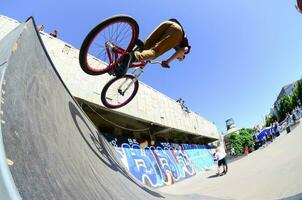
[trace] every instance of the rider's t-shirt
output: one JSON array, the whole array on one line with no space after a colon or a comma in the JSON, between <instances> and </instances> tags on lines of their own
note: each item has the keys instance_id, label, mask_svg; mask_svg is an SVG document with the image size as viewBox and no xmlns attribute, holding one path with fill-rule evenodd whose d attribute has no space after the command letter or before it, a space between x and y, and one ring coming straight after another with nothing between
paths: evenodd
<instances>
[{"instance_id":1,"label":"rider's t-shirt","mask_svg":"<svg viewBox=\"0 0 302 200\"><path fill-rule=\"evenodd\" d=\"M226 157L226 153L223 151L219 152L218 151L215 155L215 156L218 161L221 160Z\"/></svg>"}]
</instances>

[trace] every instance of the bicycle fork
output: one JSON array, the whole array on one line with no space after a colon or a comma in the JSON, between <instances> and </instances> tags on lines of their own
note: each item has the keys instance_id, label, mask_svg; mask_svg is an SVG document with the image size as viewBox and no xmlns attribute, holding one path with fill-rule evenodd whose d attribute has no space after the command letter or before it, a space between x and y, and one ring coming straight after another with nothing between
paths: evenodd
<instances>
[{"instance_id":1,"label":"bicycle fork","mask_svg":"<svg viewBox=\"0 0 302 200\"><path fill-rule=\"evenodd\" d=\"M138 78L142 75L143 71L142 69L138 67L139 68L135 68L132 72L131 74L135 77L131 80L131 81L126 87L124 90L121 89L127 81L128 79L127 77L119 87L118 89L119 95L120 93L123 97L125 93L137 80L138 82Z\"/></svg>"}]
</instances>

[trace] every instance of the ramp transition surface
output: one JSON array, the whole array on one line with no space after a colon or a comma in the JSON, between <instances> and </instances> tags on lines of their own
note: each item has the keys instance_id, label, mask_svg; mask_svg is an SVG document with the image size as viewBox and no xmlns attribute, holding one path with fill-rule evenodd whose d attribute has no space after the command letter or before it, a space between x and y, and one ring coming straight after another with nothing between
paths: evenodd
<instances>
[{"instance_id":1,"label":"ramp transition surface","mask_svg":"<svg viewBox=\"0 0 302 200\"><path fill-rule=\"evenodd\" d=\"M31 17L27 22L22 24L6 36L0 43L0 64L2 79L2 103L1 130L4 148L3 155L15 163L8 168L13 181L9 182L9 178L1 179L8 191L7 197L14 200L19 198L32 200L49 199L79 200L88 199L166 199L212 199L212 198L198 195L172 196L147 188L133 178L116 157L116 152L86 116L67 89L57 72L46 51L39 34L36 30L34 21ZM2 174L6 175L6 167L2 164Z\"/></svg>"}]
</instances>

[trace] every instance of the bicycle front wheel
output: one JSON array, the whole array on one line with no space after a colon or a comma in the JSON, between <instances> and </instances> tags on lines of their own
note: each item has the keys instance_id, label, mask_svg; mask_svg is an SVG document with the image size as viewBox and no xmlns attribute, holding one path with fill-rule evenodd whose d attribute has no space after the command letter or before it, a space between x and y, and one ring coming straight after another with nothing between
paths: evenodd
<instances>
[{"instance_id":1,"label":"bicycle front wheel","mask_svg":"<svg viewBox=\"0 0 302 200\"><path fill-rule=\"evenodd\" d=\"M80 49L79 58L80 65L84 72L91 75L99 75L107 72L110 68L109 64L111 64L112 60L120 54L115 54L111 51L108 52L106 48L106 42L109 42L113 44L117 47L127 52L131 51L135 45L137 41L139 32L139 27L136 21L129 16L121 15L109 18L105 20L91 30L84 40Z\"/></svg>"},{"instance_id":2,"label":"bicycle front wheel","mask_svg":"<svg viewBox=\"0 0 302 200\"><path fill-rule=\"evenodd\" d=\"M114 108L119 108L126 105L127 104L134 98L138 90L139 84L139 83L135 76L128 74L121 78L114 78L109 81L104 87L101 94L101 98L103 105L109 108L116 109Z\"/></svg>"}]
</instances>

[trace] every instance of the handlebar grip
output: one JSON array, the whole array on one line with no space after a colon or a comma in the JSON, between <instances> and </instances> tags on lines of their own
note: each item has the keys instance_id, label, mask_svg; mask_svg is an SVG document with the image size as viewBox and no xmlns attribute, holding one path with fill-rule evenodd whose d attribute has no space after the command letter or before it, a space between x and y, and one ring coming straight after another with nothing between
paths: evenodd
<instances>
[{"instance_id":1,"label":"handlebar grip","mask_svg":"<svg viewBox=\"0 0 302 200\"><path fill-rule=\"evenodd\" d=\"M142 40L138 39L136 42L137 48L136 46L135 50L143 50L144 48L144 42Z\"/></svg>"}]
</instances>

